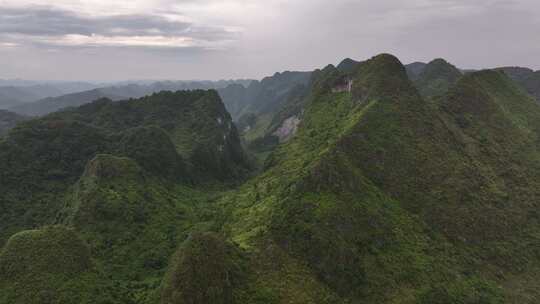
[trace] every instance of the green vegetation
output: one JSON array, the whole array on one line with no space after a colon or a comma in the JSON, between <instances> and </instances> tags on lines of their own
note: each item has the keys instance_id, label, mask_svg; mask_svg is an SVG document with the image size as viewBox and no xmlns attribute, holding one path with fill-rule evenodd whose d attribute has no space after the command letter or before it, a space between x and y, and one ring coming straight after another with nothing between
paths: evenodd
<instances>
[{"instance_id":1,"label":"green vegetation","mask_svg":"<svg viewBox=\"0 0 540 304\"><path fill-rule=\"evenodd\" d=\"M536 98L539 103L540 101L540 71L534 71L530 69L526 68L516 67L505 67L497 69L504 72L511 78L515 81L524 89L531 95Z\"/></svg>"},{"instance_id":2,"label":"green vegetation","mask_svg":"<svg viewBox=\"0 0 540 304\"><path fill-rule=\"evenodd\" d=\"M424 66L420 72L414 78L414 82L422 96L427 97L439 96L447 92L449 88L455 84L462 74L456 67L447 62L443 59L435 59Z\"/></svg>"},{"instance_id":3,"label":"green vegetation","mask_svg":"<svg viewBox=\"0 0 540 304\"><path fill-rule=\"evenodd\" d=\"M105 273L109 273L113 279L129 286L131 296L139 302L151 301L167 266L167 262L177 245L187 238L191 231L204 231L212 228L211 211L206 206L211 193L207 194L189 188L162 181L161 177L151 175L149 171L144 171L134 160L107 155L97 155L87 166L85 172L68 197L59 217L62 223L74 227L92 247L94 255L99 261Z\"/></svg>"},{"instance_id":4,"label":"green vegetation","mask_svg":"<svg viewBox=\"0 0 540 304\"><path fill-rule=\"evenodd\" d=\"M229 179L239 179L247 170L245 156L240 146L240 141L235 127L216 91L194 90L196 91L163 92L139 99L116 102L106 99L102 99L75 109L52 114L44 119L52 119L57 118L78 120L102 128L111 132L117 132L143 126L158 126L167 132L180 155L191 162L196 168L202 179L217 178L222 180Z\"/></svg>"},{"instance_id":5,"label":"green vegetation","mask_svg":"<svg viewBox=\"0 0 540 304\"><path fill-rule=\"evenodd\" d=\"M292 141L279 147L269 158L266 172L223 200L229 220L224 226L230 237L251 253L263 250L260 244L274 243L295 259L306 262L312 272L310 277L326 285L344 300L384 303L429 303L436 298L442 303L501 303L510 291L497 287L516 272L528 273L527 268L538 262L538 221L530 217L537 205L538 189L538 107L503 75L496 72L480 72L465 77L444 97L431 102L424 101L409 81L401 64L392 56L382 55L360 65L351 73L342 75L331 66L320 72L308 102L308 108L298 134ZM469 116L478 110L482 116L470 120L490 123L475 130L462 129L460 115L448 109L459 102L468 108L462 110ZM330 88L342 77L354 77L353 93L331 93ZM523 171L511 170L508 163L528 163ZM275 293L293 295L302 291L284 288ZM259 284L266 287L274 284L263 277ZM523 296L521 300L539 296L534 292ZM494 116L487 112L493 106L500 115ZM530 223L521 232L515 229L525 222ZM494 138L486 142L472 137ZM277 277L287 277L287 269ZM483 101L489 108L478 107Z\"/></svg>"},{"instance_id":6,"label":"green vegetation","mask_svg":"<svg viewBox=\"0 0 540 304\"><path fill-rule=\"evenodd\" d=\"M148 171L156 175L160 175L166 178L175 178L187 180L195 172L188 172L187 166L180 155L176 151L175 147L167 133L163 129L153 126L148 127L141 127L128 130L121 138L118 150L118 154L127 156L132 158L140 164Z\"/></svg>"},{"instance_id":7,"label":"green vegetation","mask_svg":"<svg viewBox=\"0 0 540 304\"><path fill-rule=\"evenodd\" d=\"M153 303L159 296L158 289L169 258L179 244L193 231L205 231L214 228L215 211L210 206L216 191L241 180L249 168L235 128L214 91L194 91L173 93L165 92L141 99L117 102L102 100L80 107L26 122L13 129L0 144L1 188L0 207L2 211L1 236L2 245L9 236L19 231L54 224L66 225L75 229L90 247L96 268L119 290L122 301L113 300L109 303Z\"/></svg>"},{"instance_id":8,"label":"green vegetation","mask_svg":"<svg viewBox=\"0 0 540 304\"><path fill-rule=\"evenodd\" d=\"M526 79L524 80L523 85L528 92L535 97L540 103L540 71L537 71L532 74Z\"/></svg>"},{"instance_id":9,"label":"green vegetation","mask_svg":"<svg viewBox=\"0 0 540 304\"><path fill-rule=\"evenodd\" d=\"M311 72L293 72L288 71L281 73L275 73L273 76L264 78L260 81L252 81L247 88L240 85L231 85L223 89L219 90L220 95L223 99L223 102L227 107L231 113L232 117L236 120L247 114L252 114L261 115L276 112L286 100L291 90L298 86L304 86L308 84L311 76Z\"/></svg>"},{"instance_id":10,"label":"green vegetation","mask_svg":"<svg viewBox=\"0 0 540 304\"><path fill-rule=\"evenodd\" d=\"M161 304L212 304L243 303L238 301L235 289L239 288L245 279L243 274L242 259L239 251L233 245L226 242L217 235L210 233L196 233L191 236L178 250L172 259L168 271L162 284Z\"/></svg>"},{"instance_id":11,"label":"green vegetation","mask_svg":"<svg viewBox=\"0 0 540 304\"><path fill-rule=\"evenodd\" d=\"M441 59L424 66L413 81L396 57L383 54L364 62L346 60L337 68L331 65L311 73L309 83L288 91L288 99L276 110L244 116L240 121L249 149L257 152L264 169L246 181L242 180L250 170L236 130L214 91L162 93L136 100L117 102L103 100L18 125L0 144L2 233L4 238L26 229L55 223L63 225L14 235L6 244L0 257L0 303L32 303L45 290L56 296L72 296L71 286L84 286L75 293L82 304L99 294L110 303L178 304L183 303L340 303L427 304L466 303L470 304L537 303L540 260L540 106L501 71L481 71L464 75ZM302 118L297 133L287 143L270 142L273 131L292 115ZM33 250L46 242L56 244L35 256ZM71 262L52 270L56 256ZM335 90L347 81L352 81L352 90ZM8 292L15 286L30 297ZM42 277L53 278L37 283L28 280ZM106 293L90 292L105 287ZM16 281L6 279L16 273Z\"/></svg>"},{"instance_id":12,"label":"green vegetation","mask_svg":"<svg viewBox=\"0 0 540 304\"><path fill-rule=\"evenodd\" d=\"M90 250L77 234L73 230L60 226L52 226L37 230L19 232L11 237L0 254L0 303L12 304L71 303L109 303L113 301L123 301L115 291L114 286L110 285L105 277L100 275L96 270L91 259Z\"/></svg>"},{"instance_id":13,"label":"green vegetation","mask_svg":"<svg viewBox=\"0 0 540 304\"><path fill-rule=\"evenodd\" d=\"M11 112L4 110L0 110L0 137L4 136L11 129L16 126L16 124L25 120L28 119L27 117Z\"/></svg>"}]
</instances>

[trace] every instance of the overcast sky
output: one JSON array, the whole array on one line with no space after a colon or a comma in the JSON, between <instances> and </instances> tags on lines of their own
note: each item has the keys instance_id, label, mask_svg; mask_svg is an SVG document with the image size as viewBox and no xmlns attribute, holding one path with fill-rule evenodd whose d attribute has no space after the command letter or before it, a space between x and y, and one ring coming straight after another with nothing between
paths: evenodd
<instances>
[{"instance_id":1,"label":"overcast sky","mask_svg":"<svg viewBox=\"0 0 540 304\"><path fill-rule=\"evenodd\" d=\"M510 65L519 65L540 69L540 0L0 0L0 78L18 78L48 80L202 79L241 78L258 78L285 70L311 70L331 63L335 64L345 57L361 60L383 52L391 53L399 57L402 62L427 61L436 57L443 57L461 68L477 68Z\"/></svg>"}]
</instances>

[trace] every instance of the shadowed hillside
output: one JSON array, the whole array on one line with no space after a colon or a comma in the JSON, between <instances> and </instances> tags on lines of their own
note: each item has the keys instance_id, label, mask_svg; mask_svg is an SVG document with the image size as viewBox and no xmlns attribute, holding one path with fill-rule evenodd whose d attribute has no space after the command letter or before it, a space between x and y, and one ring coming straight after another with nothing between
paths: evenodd
<instances>
[{"instance_id":1,"label":"shadowed hillside","mask_svg":"<svg viewBox=\"0 0 540 304\"><path fill-rule=\"evenodd\" d=\"M498 69L505 72L508 76L514 80L524 88L527 92L533 96L540 102L540 71L534 71L528 68L514 67L505 67Z\"/></svg>"}]
</instances>

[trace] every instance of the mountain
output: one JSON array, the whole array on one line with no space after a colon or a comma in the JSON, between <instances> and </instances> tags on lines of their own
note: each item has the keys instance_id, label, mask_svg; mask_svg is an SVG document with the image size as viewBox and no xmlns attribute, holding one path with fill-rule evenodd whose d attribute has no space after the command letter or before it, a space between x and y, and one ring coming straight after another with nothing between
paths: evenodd
<instances>
[{"instance_id":1,"label":"mountain","mask_svg":"<svg viewBox=\"0 0 540 304\"><path fill-rule=\"evenodd\" d=\"M254 82L247 88L236 86L230 86L219 91L228 109L233 113L246 147L255 154L258 163L262 164L269 153L280 143L284 143L294 136L302 119L311 84L315 76L313 72L285 72L275 74L274 76L263 79L260 83ZM347 58L338 65L338 70L347 71L354 67L359 62Z\"/></svg>"},{"instance_id":2,"label":"mountain","mask_svg":"<svg viewBox=\"0 0 540 304\"><path fill-rule=\"evenodd\" d=\"M6 109L12 106L26 102L39 99L34 93L27 90L16 87L0 87L0 109Z\"/></svg>"},{"instance_id":3,"label":"mountain","mask_svg":"<svg viewBox=\"0 0 540 304\"><path fill-rule=\"evenodd\" d=\"M75 107L92 102L101 98L109 98L115 100L125 99L127 97L112 94L101 89L95 89L93 90L65 95L58 97L51 97L29 103L27 103L10 108L10 111L29 116L40 116L69 107Z\"/></svg>"},{"instance_id":4,"label":"mountain","mask_svg":"<svg viewBox=\"0 0 540 304\"><path fill-rule=\"evenodd\" d=\"M503 71L511 78L522 86L527 92L533 96L540 102L540 71L533 71L532 69L519 67L504 67L498 69Z\"/></svg>"},{"instance_id":5,"label":"mountain","mask_svg":"<svg viewBox=\"0 0 540 304\"><path fill-rule=\"evenodd\" d=\"M105 98L86 105L22 123L10 131L4 140L0 142L0 176L2 188L2 241L13 229L18 230L22 227L33 227L49 223L61 207L63 194L82 174L87 163L97 154L112 154L135 158L147 170L163 174L171 170L181 174L175 178L189 182L201 182L210 183L213 179L227 181L241 178L249 166L246 161L234 125L215 91L188 91L176 93L164 92L140 99L114 102Z\"/></svg>"},{"instance_id":6,"label":"mountain","mask_svg":"<svg viewBox=\"0 0 540 304\"><path fill-rule=\"evenodd\" d=\"M409 66L409 78L412 74L412 79L422 95L428 97L434 97L445 93L451 86L455 84L462 75L461 71L443 59L435 59L424 66L420 69L417 69L423 65L416 62Z\"/></svg>"},{"instance_id":7,"label":"mountain","mask_svg":"<svg viewBox=\"0 0 540 304\"><path fill-rule=\"evenodd\" d=\"M536 72L526 79L523 83L523 85L527 91L528 92L535 97L540 103L540 71L536 71Z\"/></svg>"},{"instance_id":8,"label":"mountain","mask_svg":"<svg viewBox=\"0 0 540 304\"><path fill-rule=\"evenodd\" d=\"M502 70L504 72L512 79L518 82L518 83L522 83L525 81L534 74L534 70L528 68L518 67L501 67L503 68L498 68L498 70Z\"/></svg>"},{"instance_id":9,"label":"mountain","mask_svg":"<svg viewBox=\"0 0 540 304\"><path fill-rule=\"evenodd\" d=\"M46 83L39 83L37 84L22 86L6 86L0 87L0 106L4 109L50 97L55 97L88 89L90 87L96 87L89 84L69 83L50 84Z\"/></svg>"},{"instance_id":10,"label":"mountain","mask_svg":"<svg viewBox=\"0 0 540 304\"><path fill-rule=\"evenodd\" d=\"M406 71L409 78L409 79L413 80L413 81L417 79L421 73L425 68L427 64L422 62L415 62L405 65Z\"/></svg>"},{"instance_id":11,"label":"mountain","mask_svg":"<svg viewBox=\"0 0 540 304\"><path fill-rule=\"evenodd\" d=\"M244 303L411 303L420 304L447 303L518 304L538 303L540 274L540 106L502 71L486 70L457 76L449 64L439 60L422 70L423 78L449 86L437 86L437 95L423 94L418 82L408 77L406 67L393 55L381 54L363 62L348 61L338 67L330 65L312 72L305 84L289 91L271 112L257 111L238 120L246 129L266 113L285 119L260 173L252 169L230 116L216 90L165 92L138 99L115 101L104 99L18 124L0 143L0 303L143 303L148 304L207 303L237 304ZM285 141L278 137L290 130Z\"/></svg>"},{"instance_id":12,"label":"mountain","mask_svg":"<svg viewBox=\"0 0 540 304\"><path fill-rule=\"evenodd\" d=\"M218 189L226 189L244 179L250 167L231 119L216 91L196 91L163 92L142 98L115 102L104 99L21 123L0 141L0 207L1 211L0 244L4 245L0 261L0 303L41 303L45 300L64 303L129 303L153 300L169 259L178 244L194 230L212 228L215 211L207 207ZM55 267L56 258L65 256L68 262L74 262L73 252L82 253L85 246L91 251L91 264L87 261L77 272L70 272L71 266ZM69 239L59 238L45 226L51 225L69 233ZM19 266L16 277L8 270L21 255L28 260ZM43 250L45 242L51 242L52 247ZM19 241L20 236L33 236ZM39 253L39 259L32 258Z\"/></svg>"},{"instance_id":13,"label":"mountain","mask_svg":"<svg viewBox=\"0 0 540 304\"><path fill-rule=\"evenodd\" d=\"M359 62L354 60L350 58L347 58L338 64L337 69L343 72L349 72L353 70Z\"/></svg>"},{"instance_id":14,"label":"mountain","mask_svg":"<svg viewBox=\"0 0 540 304\"><path fill-rule=\"evenodd\" d=\"M27 117L18 114L3 110L0 110L0 137L6 134L11 129L17 125L17 123L21 122L28 119Z\"/></svg>"},{"instance_id":15,"label":"mountain","mask_svg":"<svg viewBox=\"0 0 540 304\"><path fill-rule=\"evenodd\" d=\"M178 153L184 158L189 159L194 166L201 172L207 172L223 179L241 177L245 159L236 129L218 94L215 90L196 90L194 91L180 91L176 92L164 91L139 99L113 102L109 99L102 99L79 107L51 114L46 119L53 119L74 120L105 129L111 132L125 131L139 127L149 127L156 126L168 132ZM155 140L160 137L147 135L149 140ZM142 134L138 134L134 139L139 138Z\"/></svg>"},{"instance_id":16,"label":"mountain","mask_svg":"<svg viewBox=\"0 0 540 304\"><path fill-rule=\"evenodd\" d=\"M37 81L18 79L0 79L0 86L28 86L37 85L41 83Z\"/></svg>"},{"instance_id":17,"label":"mountain","mask_svg":"<svg viewBox=\"0 0 540 304\"><path fill-rule=\"evenodd\" d=\"M271 103L277 105L262 113L255 111L249 111L243 116L237 118L238 125L249 149L256 153L261 154L263 158L278 144L288 141L296 132L303 115L306 100L309 93L308 87L313 79L312 74L302 83L287 90L287 94L278 97L279 102L274 101ZM439 95L443 93L461 77L461 72L455 67L442 59L436 59L427 64L416 62L405 66L409 78L414 81L416 85L424 95L429 96ZM220 94L223 98L225 103L229 104L228 109L234 113L237 109L242 108L242 104L237 101L242 100L243 88L239 87L231 87L224 90L220 90ZM346 73L350 72L360 63L352 59L346 58L336 66L337 70Z\"/></svg>"},{"instance_id":18,"label":"mountain","mask_svg":"<svg viewBox=\"0 0 540 304\"><path fill-rule=\"evenodd\" d=\"M277 73L270 77L266 77L260 81L252 81L248 87L241 87L237 85L231 85L225 88L218 90L223 99L225 105L235 120L246 114L252 114L263 115L276 110L284 103L291 90L298 86L305 86L309 81L311 74L310 72L293 72L287 71L282 73Z\"/></svg>"},{"instance_id":19,"label":"mountain","mask_svg":"<svg viewBox=\"0 0 540 304\"><path fill-rule=\"evenodd\" d=\"M44 98L39 100L35 99L33 102L11 107L11 111L30 116L39 116L44 115L69 107L76 107L93 101L102 98L108 98L114 100L118 100L132 98L138 98L162 91L194 90L201 89L216 89L224 87L232 83L250 84L249 80L228 81L222 80L217 82L209 81L165 81L145 83L132 83L96 88L90 90L70 92L69 94L49 95Z\"/></svg>"},{"instance_id":20,"label":"mountain","mask_svg":"<svg viewBox=\"0 0 540 304\"><path fill-rule=\"evenodd\" d=\"M267 302L290 303L346 303L532 303L540 296L533 286L537 276L540 225L537 216L540 175L539 150L540 108L500 72L484 71L464 76L435 104L424 99L408 79L405 69L397 59L389 55L381 55L358 65L352 73L341 73L334 67L325 68L313 85L304 117L294 138L279 147L269 158L266 171L220 201L226 210L224 232L252 257L249 290L260 290ZM336 90L344 78L354 80L351 93Z\"/></svg>"},{"instance_id":21,"label":"mountain","mask_svg":"<svg viewBox=\"0 0 540 304\"><path fill-rule=\"evenodd\" d=\"M286 141L295 131L303 107L302 98L308 91L308 87L312 76L312 72L293 72L288 71L281 73L277 73L260 81L254 81L247 87L239 85L231 85L218 91L232 117L236 121L245 146L251 151L255 153L255 160L260 165L272 149L281 141Z\"/></svg>"}]
</instances>

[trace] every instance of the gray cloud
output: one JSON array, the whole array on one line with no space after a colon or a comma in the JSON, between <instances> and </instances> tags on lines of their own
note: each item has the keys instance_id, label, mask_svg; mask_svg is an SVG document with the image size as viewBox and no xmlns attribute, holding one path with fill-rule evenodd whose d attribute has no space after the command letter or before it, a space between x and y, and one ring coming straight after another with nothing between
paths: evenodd
<instances>
[{"instance_id":1,"label":"gray cloud","mask_svg":"<svg viewBox=\"0 0 540 304\"><path fill-rule=\"evenodd\" d=\"M176 79L249 77L258 78L284 70L309 70L336 63L346 57L363 60L383 51L397 56L405 63L442 57L462 68L479 68L506 65L519 65L540 69L538 58L540 51L540 2L536 0L267 0L87 0L0 0L0 77L79 79L172 78ZM45 3L47 7L30 6L33 2Z\"/></svg>"},{"instance_id":2,"label":"gray cloud","mask_svg":"<svg viewBox=\"0 0 540 304\"><path fill-rule=\"evenodd\" d=\"M96 17L80 15L73 12L52 7L34 7L16 8L0 7L0 36L9 42L28 42L40 45L49 45L61 46L65 43L61 38L70 35L91 37L98 36L103 38L90 40L86 44L84 38L77 46L83 46L92 42L96 45L113 43L106 38L115 37L139 37L133 42L134 46L159 47L166 44L169 39L174 47L174 39L186 39L192 44L185 47L201 47L212 48L213 44L237 39L239 34L222 27L202 26L190 22L174 20L158 15L126 15L100 16ZM124 41L123 45L130 46L129 41ZM75 44L66 43L67 47ZM159 42L154 38L160 37Z\"/></svg>"}]
</instances>

